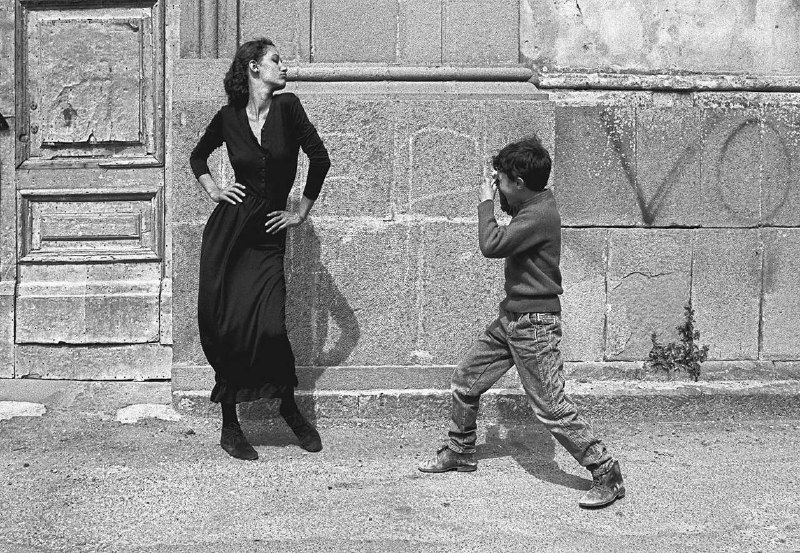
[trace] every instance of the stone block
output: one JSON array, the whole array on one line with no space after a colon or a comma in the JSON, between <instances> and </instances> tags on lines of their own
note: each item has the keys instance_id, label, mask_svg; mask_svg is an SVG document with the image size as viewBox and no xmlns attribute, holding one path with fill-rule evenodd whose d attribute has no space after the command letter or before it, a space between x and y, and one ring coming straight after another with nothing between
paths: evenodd
<instances>
[{"instance_id":1,"label":"stone block","mask_svg":"<svg viewBox=\"0 0 800 553\"><path fill-rule=\"evenodd\" d=\"M210 393L214 385L214 370L208 365L190 365L179 363L174 363L171 369L171 381L172 391L206 390Z\"/></svg>"},{"instance_id":2,"label":"stone block","mask_svg":"<svg viewBox=\"0 0 800 553\"><path fill-rule=\"evenodd\" d=\"M101 286L108 281L113 285L114 281L143 281L148 282L160 279L161 273L161 265L156 262L150 262L132 263L52 264L20 264L18 268L18 278L20 283L52 283L56 285L62 282L66 283L85 282L89 285Z\"/></svg>"},{"instance_id":3,"label":"stone block","mask_svg":"<svg viewBox=\"0 0 800 553\"><path fill-rule=\"evenodd\" d=\"M14 281L17 277L17 243L19 231L17 225L18 216L17 205L16 180L11 177L15 172L15 146L16 138L13 132L3 131L0 135L0 281ZM12 129L16 121L11 118L8 122Z\"/></svg>"},{"instance_id":4,"label":"stone block","mask_svg":"<svg viewBox=\"0 0 800 553\"><path fill-rule=\"evenodd\" d=\"M396 61L398 2L394 0L314 0L312 17L314 22L312 61L319 62L375 62L392 63Z\"/></svg>"},{"instance_id":5,"label":"stone block","mask_svg":"<svg viewBox=\"0 0 800 553\"><path fill-rule=\"evenodd\" d=\"M358 394L358 409L357 413L358 418L374 419L378 418L382 419L386 418L395 420L401 418L400 411L401 400L399 392L377 392L370 394Z\"/></svg>"},{"instance_id":6,"label":"stone block","mask_svg":"<svg viewBox=\"0 0 800 553\"><path fill-rule=\"evenodd\" d=\"M519 60L519 2L512 0L500 0L489 2L483 0L442 0L443 25L442 34L443 63L451 65L472 65L517 64Z\"/></svg>"},{"instance_id":7,"label":"stone block","mask_svg":"<svg viewBox=\"0 0 800 553\"><path fill-rule=\"evenodd\" d=\"M713 107L704 106L702 120L703 124L701 186L702 220L703 226L723 226L740 227L756 225L760 218L761 173L762 163L759 115L756 109L744 106L731 106Z\"/></svg>"},{"instance_id":8,"label":"stone block","mask_svg":"<svg viewBox=\"0 0 800 553\"><path fill-rule=\"evenodd\" d=\"M564 375L566 379L575 381L579 383L583 383L612 380L612 381L639 380L643 379L645 375L642 366L642 362L638 361L633 362L627 361L603 362L568 362L565 363Z\"/></svg>"},{"instance_id":9,"label":"stone block","mask_svg":"<svg viewBox=\"0 0 800 553\"><path fill-rule=\"evenodd\" d=\"M696 329L701 332L699 345L709 344L709 359L745 360L758 358L759 315L761 292L761 248L759 232L755 229L729 229L721 230L701 229L694 232L692 278L692 304L695 311Z\"/></svg>"},{"instance_id":10,"label":"stone block","mask_svg":"<svg viewBox=\"0 0 800 553\"><path fill-rule=\"evenodd\" d=\"M795 360L800 359L800 325L796 324L800 317L800 261L800 229L762 229L762 235L764 251L762 316L761 357L768 359L784 359Z\"/></svg>"},{"instance_id":11,"label":"stone block","mask_svg":"<svg viewBox=\"0 0 800 553\"><path fill-rule=\"evenodd\" d=\"M489 159L505 146L510 143L535 133L549 152L555 162L555 103L538 99L532 99L502 98L486 102L485 107L486 150L484 157ZM535 92L533 85L529 85L532 93ZM553 163L554 171L557 165Z\"/></svg>"},{"instance_id":12,"label":"stone block","mask_svg":"<svg viewBox=\"0 0 800 553\"><path fill-rule=\"evenodd\" d=\"M789 361L774 361L775 369L775 378L779 380L800 380L800 361L796 360Z\"/></svg>"},{"instance_id":13,"label":"stone block","mask_svg":"<svg viewBox=\"0 0 800 553\"><path fill-rule=\"evenodd\" d=\"M660 342L668 342L677 339L676 327L683 321L684 308L690 297L692 232L687 230L610 229L609 234L609 253L607 283L607 305L606 357L613 360L645 360L651 348L650 333L655 332Z\"/></svg>"},{"instance_id":14,"label":"stone block","mask_svg":"<svg viewBox=\"0 0 800 553\"><path fill-rule=\"evenodd\" d=\"M180 0L180 56L185 59L188 58L192 59L201 57L200 52L200 3L195 0Z\"/></svg>"},{"instance_id":15,"label":"stone block","mask_svg":"<svg viewBox=\"0 0 800 553\"><path fill-rule=\"evenodd\" d=\"M565 361L598 361L603 360L606 300L606 270L608 231L604 229L562 229L562 246L561 265L563 293L562 299L562 314L563 332L562 351Z\"/></svg>"},{"instance_id":16,"label":"stone block","mask_svg":"<svg viewBox=\"0 0 800 553\"><path fill-rule=\"evenodd\" d=\"M13 281L4 281L0 283L0 322L0 355L0 378L11 378L15 377L14 370L14 327L15 315L14 311L15 305L15 289Z\"/></svg>"},{"instance_id":17,"label":"stone block","mask_svg":"<svg viewBox=\"0 0 800 553\"><path fill-rule=\"evenodd\" d=\"M177 223L172 226L173 238L173 309L173 345L175 362L197 365L205 365L207 361L200 345L197 320L197 309L200 251L203 223Z\"/></svg>"},{"instance_id":18,"label":"stone block","mask_svg":"<svg viewBox=\"0 0 800 553\"><path fill-rule=\"evenodd\" d=\"M401 0L399 4L398 37L398 62L402 65L432 65L437 66L442 64L442 4L441 0L433 2L426 0Z\"/></svg>"},{"instance_id":19,"label":"stone block","mask_svg":"<svg viewBox=\"0 0 800 553\"><path fill-rule=\"evenodd\" d=\"M555 153L555 191L564 225L610 225L630 226L642 224L643 217L640 207L641 199L637 197L637 178L635 168L635 109L622 106L589 106L557 105L555 115L555 133L558 138Z\"/></svg>"},{"instance_id":20,"label":"stone block","mask_svg":"<svg viewBox=\"0 0 800 553\"><path fill-rule=\"evenodd\" d=\"M215 205L200 184L196 180L189 164L189 156L213 117L223 104L219 101L210 100L202 102L178 102L175 107L175 120L173 125L172 204L172 223L193 222L205 222ZM210 156L208 163L212 176L218 184L222 185L234 182L234 175L228 159L227 149L224 144Z\"/></svg>"},{"instance_id":21,"label":"stone block","mask_svg":"<svg viewBox=\"0 0 800 553\"><path fill-rule=\"evenodd\" d=\"M434 217L476 217L478 187L488 169L488 161L483 154L483 103L470 100L440 99L411 101L403 99L398 102L398 125L396 151L398 163L396 169L396 187L393 199L397 211Z\"/></svg>"},{"instance_id":22,"label":"stone block","mask_svg":"<svg viewBox=\"0 0 800 553\"><path fill-rule=\"evenodd\" d=\"M258 421L263 423L263 421L269 421L280 417L279 412L279 400L271 398L269 399L261 399L250 402L243 402L239 404L237 408L238 416L241 421ZM310 405L309 398L305 397L301 398L297 397L297 405L309 416L314 411L308 409Z\"/></svg>"},{"instance_id":23,"label":"stone block","mask_svg":"<svg viewBox=\"0 0 800 553\"><path fill-rule=\"evenodd\" d=\"M522 390L506 390L495 388L486 393L481 399L481 404L479 426L492 422L496 422L502 425L510 425L530 423L536 419L530 407L528 396Z\"/></svg>"},{"instance_id":24,"label":"stone block","mask_svg":"<svg viewBox=\"0 0 800 553\"><path fill-rule=\"evenodd\" d=\"M477 225L473 223L432 222L424 224L422 240L422 267L421 330L418 349L428 355L433 364L457 364L467 349L497 315L499 303L505 295L503 288L503 260L486 259L480 253L477 237Z\"/></svg>"},{"instance_id":25,"label":"stone block","mask_svg":"<svg viewBox=\"0 0 800 553\"><path fill-rule=\"evenodd\" d=\"M159 305L159 343L167 345L172 345L173 341L172 336L173 319L172 308L172 281L170 277L162 278L160 290ZM171 264L166 269L171 274Z\"/></svg>"},{"instance_id":26,"label":"stone block","mask_svg":"<svg viewBox=\"0 0 800 553\"><path fill-rule=\"evenodd\" d=\"M701 155L700 126L701 112L698 108L673 106L668 107L639 108L636 112L636 176L635 191L644 222L647 226L696 225L700 223L700 205L697 199L700 193L700 165Z\"/></svg>"},{"instance_id":27,"label":"stone block","mask_svg":"<svg viewBox=\"0 0 800 553\"><path fill-rule=\"evenodd\" d=\"M299 388L309 390L391 390L414 389L449 389L450 381L453 372L454 366L390 365L381 366L348 366L326 367L302 367L298 369Z\"/></svg>"},{"instance_id":28,"label":"stone block","mask_svg":"<svg viewBox=\"0 0 800 553\"><path fill-rule=\"evenodd\" d=\"M328 419L351 420L358 417L359 394L355 393L309 393L313 407L314 416L318 419ZM302 397L305 395L302 391L297 397Z\"/></svg>"},{"instance_id":29,"label":"stone block","mask_svg":"<svg viewBox=\"0 0 800 553\"><path fill-rule=\"evenodd\" d=\"M714 381L755 381L786 380L787 375L785 371L779 371L773 362L769 361L745 360L738 360L734 361L728 360L723 361L713 360L708 360L701 365L701 374L700 379L705 382ZM702 334L701 335L701 342L706 343Z\"/></svg>"},{"instance_id":30,"label":"stone block","mask_svg":"<svg viewBox=\"0 0 800 553\"><path fill-rule=\"evenodd\" d=\"M19 282L16 311L16 343L57 344L61 343L76 344L133 343L157 342L159 338L159 281L124 281L99 283L88 280L81 282Z\"/></svg>"},{"instance_id":31,"label":"stone block","mask_svg":"<svg viewBox=\"0 0 800 553\"><path fill-rule=\"evenodd\" d=\"M208 417L218 418L220 411L218 404L209 401L209 391L205 390L199 391L191 390L189 391L177 391L173 392L172 399L173 406L180 414L185 416Z\"/></svg>"},{"instance_id":32,"label":"stone block","mask_svg":"<svg viewBox=\"0 0 800 553\"><path fill-rule=\"evenodd\" d=\"M378 419L384 421L392 421L417 422L428 420L433 416L441 416L445 418L450 408L451 399L448 392L432 392L415 390L407 392L391 392L363 393L359 395L358 410L358 417L366 419Z\"/></svg>"},{"instance_id":33,"label":"stone block","mask_svg":"<svg viewBox=\"0 0 800 553\"><path fill-rule=\"evenodd\" d=\"M172 362L171 348L158 344L45 346L18 344L16 350L16 376L28 378L86 380L146 380L170 378L170 370Z\"/></svg>"},{"instance_id":34,"label":"stone block","mask_svg":"<svg viewBox=\"0 0 800 553\"><path fill-rule=\"evenodd\" d=\"M256 38L265 37L270 38L276 45L281 56L285 61L300 62L309 60L310 31L311 23L311 0L241 0L239 18L241 38L242 43Z\"/></svg>"},{"instance_id":35,"label":"stone block","mask_svg":"<svg viewBox=\"0 0 800 553\"><path fill-rule=\"evenodd\" d=\"M781 226L800 226L800 187L796 186L800 178L800 103L785 103L781 105L767 105L762 108L762 159L761 218L762 224Z\"/></svg>"},{"instance_id":36,"label":"stone block","mask_svg":"<svg viewBox=\"0 0 800 553\"><path fill-rule=\"evenodd\" d=\"M410 354L415 348L418 320L415 270L417 266L417 237L413 228L404 224L369 221L344 223L315 221L313 226L303 238L304 242L294 247L291 260L292 274L302 271L313 279L305 294L310 297L311 305L305 304L302 308L310 313L309 329L313 353L310 364L321 366L348 365L398 365L411 363ZM304 292L298 288L293 288L295 294ZM287 313L287 319L295 316Z\"/></svg>"},{"instance_id":37,"label":"stone block","mask_svg":"<svg viewBox=\"0 0 800 553\"><path fill-rule=\"evenodd\" d=\"M302 101L309 118L316 126L319 134L328 150L332 165L313 211L314 215L387 217L390 212L390 195L394 164L394 103L387 98L329 94L310 94L303 96ZM308 165L307 158L301 151L297 177L292 194L296 198L301 197L305 185Z\"/></svg>"}]
</instances>

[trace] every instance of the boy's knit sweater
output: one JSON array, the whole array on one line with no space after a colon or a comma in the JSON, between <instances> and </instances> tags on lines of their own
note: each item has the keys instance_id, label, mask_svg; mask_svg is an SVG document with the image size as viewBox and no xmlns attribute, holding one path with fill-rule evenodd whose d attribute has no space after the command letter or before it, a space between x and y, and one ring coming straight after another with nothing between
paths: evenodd
<instances>
[{"instance_id":1,"label":"boy's knit sweater","mask_svg":"<svg viewBox=\"0 0 800 553\"><path fill-rule=\"evenodd\" d=\"M552 191L544 190L520 205L507 226L499 226L494 216L494 202L490 200L483 201L478 205L479 227L479 243L482 254L489 258L506 258L505 269L505 284L506 298L499 304L505 310L518 313L541 312L561 312L559 296L562 292L560 268L561 230L560 217Z\"/></svg>"}]
</instances>

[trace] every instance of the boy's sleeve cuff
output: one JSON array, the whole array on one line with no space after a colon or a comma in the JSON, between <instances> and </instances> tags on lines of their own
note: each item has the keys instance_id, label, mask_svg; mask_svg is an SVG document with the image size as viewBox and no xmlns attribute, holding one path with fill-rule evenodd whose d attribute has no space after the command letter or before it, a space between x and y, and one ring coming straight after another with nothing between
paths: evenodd
<instances>
[{"instance_id":1,"label":"boy's sleeve cuff","mask_svg":"<svg viewBox=\"0 0 800 553\"><path fill-rule=\"evenodd\" d=\"M494 200L484 200L478 204L478 211L479 215L494 215Z\"/></svg>"}]
</instances>

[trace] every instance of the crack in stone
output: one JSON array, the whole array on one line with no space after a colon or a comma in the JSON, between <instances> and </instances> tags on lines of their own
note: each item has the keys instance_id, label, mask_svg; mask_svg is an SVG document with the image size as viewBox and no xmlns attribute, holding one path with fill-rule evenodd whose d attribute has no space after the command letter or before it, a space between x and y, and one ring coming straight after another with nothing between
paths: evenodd
<instances>
[{"instance_id":1,"label":"crack in stone","mask_svg":"<svg viewBox=\"0 0 800 553\"><path fill-rule=\"evenodd\" d=\"M649 279L655 278L667 275L672 274L672 271L669 271L652 274L639 271L633 271L624 275L617 284L613 286L612 290L616 290L620 286L621 286L626 279L635 275L643 276Z\"/></svg>"}]
</instances>

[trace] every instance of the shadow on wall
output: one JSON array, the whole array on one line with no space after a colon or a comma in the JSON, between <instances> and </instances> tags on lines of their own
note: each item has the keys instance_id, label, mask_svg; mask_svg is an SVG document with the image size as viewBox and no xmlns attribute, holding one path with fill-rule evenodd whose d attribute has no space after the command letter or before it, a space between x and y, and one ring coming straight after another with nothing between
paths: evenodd
<instances>
[{"instance_id":1,"label":"shadow on wall","mask_svg":"<svg viewBox=\"0 0 800 553\"><path fill-rule=\"evenodd\" d=\"M314 384L326 367L343 365L353 351L360 337L360 327L354 312L321 260L321 244L312 220L308 220L294 231L289 240L286 270L287 280L287 326L297 359L298 366L305 367L298 375L301 389L314 390Z\"/></svg>"},{"instance_id":2,"label":"shadow on wall","mask_svg":"<svg viewBox=\"0 0 800 553\"><path fill-rule=\"evenodd\" d=\"M328 367L343 365L355 348L360 336L360 328L353 310L337 286L321 259L321 244L312 220L308 220L288 233L285 271L287 282L286 323L298 367L299 391L312 391L316 389L316 383ZM253 445L268 445L281 446L296 443L295 438L279 417L277 400L261 400L250 406L241 406L249 412L245 417L252 420L275 419L273 428L264 428L262 423L247 431ZM304 395L297 398L300 409L309 420L316 425L317 404L313 396Z\"/></svg>"},{"instance_id":3,"label":"shadow on wall","mask_svg":"<svg viewBox=\"0 0 800 553\"><path fill-rule=\"evenodd\" d=\"M312 219L308 220L288 233L285 264L286 282L286 325L297 365L298 391L312 391L316 389L316 383L328 367L342 365L354 350L361 333L355 314L321 260L320 241ZM263 428L263 424L248 430L253 445L268 445L281 446L296 443L294 436L279 417L277 400L263 400L242 408L247 410L246 418L256 421L265 419L276 419L271 425L275 428ZM304 395L296 398L300 409L312 424L316 424L317 405L313 395Z\"/></svg>"}]
</instances>

